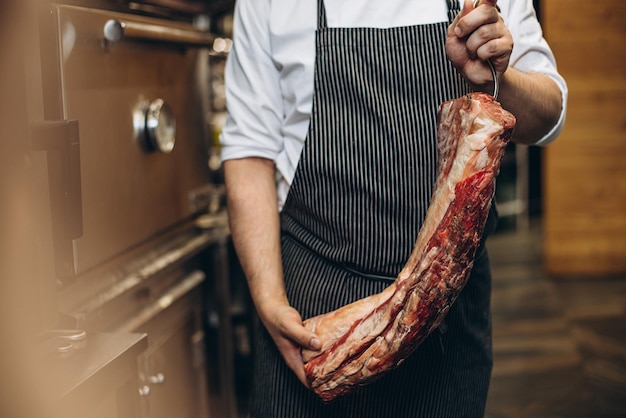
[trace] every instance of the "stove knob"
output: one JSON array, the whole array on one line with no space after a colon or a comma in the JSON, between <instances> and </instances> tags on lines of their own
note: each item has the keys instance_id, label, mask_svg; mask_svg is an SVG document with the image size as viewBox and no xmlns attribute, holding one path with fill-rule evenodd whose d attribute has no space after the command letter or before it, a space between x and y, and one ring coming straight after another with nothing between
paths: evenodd
<instances>
[{"instance_id":1,"label":"stove knob","mask_svg":"<svg viewBox=\"0 0 626 418\"><path fill-rule=\"evenodd\" d=\"M145 116L145 135L150 147L163 153L169 153L173 150L175 143L175 138L176 124L173 112L169 106L161 99L156 99L148 104Z\"/></svg>"}]
</instances>

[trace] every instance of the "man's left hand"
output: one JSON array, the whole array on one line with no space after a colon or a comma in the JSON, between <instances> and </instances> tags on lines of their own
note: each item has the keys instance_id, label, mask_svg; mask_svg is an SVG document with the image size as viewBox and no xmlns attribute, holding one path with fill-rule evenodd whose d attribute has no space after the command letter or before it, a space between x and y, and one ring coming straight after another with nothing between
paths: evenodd
<instances>
[{"instance_id":1,"label":"man's left hand","mask_svg":"<svg viewBox=\"0 0 626 418\"><path fill-rule=\"evenodd\" d=\"M496 7L496 0L482 0L475 9L472 0L465 0L463 9L448 28L446 44L446 53L451 62L472 85L486 91L493 81L492 73L486 61L491 60L499 77L507 70L513 47L513 39Z\"/></svg>"}]
</instances>

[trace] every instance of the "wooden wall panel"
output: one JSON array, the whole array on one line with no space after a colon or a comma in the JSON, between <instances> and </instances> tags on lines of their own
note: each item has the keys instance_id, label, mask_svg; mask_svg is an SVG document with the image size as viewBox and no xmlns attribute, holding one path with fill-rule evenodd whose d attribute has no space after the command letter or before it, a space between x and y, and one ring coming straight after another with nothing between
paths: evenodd
<instances>
[{"instance_id":1,"label":"wooden wall panel","mask_svg":"<svg viewBox=\"0 0 626 418\"><path fill-rule=\"evenodd\" d=\"M569 86L568 114L565 129L557 141L545 149L544 172L544 245L546 269L551 275L569 277L617 274L626 273L626 0L542 0L542 22L546 37L556 56L558 65Z\"/></svg>"}]
</instances>

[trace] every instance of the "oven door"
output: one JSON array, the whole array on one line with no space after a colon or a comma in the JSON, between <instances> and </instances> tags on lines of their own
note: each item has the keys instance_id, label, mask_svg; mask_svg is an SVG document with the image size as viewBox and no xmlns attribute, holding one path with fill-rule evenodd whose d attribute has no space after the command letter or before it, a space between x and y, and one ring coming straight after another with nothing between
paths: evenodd
<instances>
[{"instance_id":1,"label":"oven door","mask_svg":"<svg viewBox=\"0 0 626 418\"><path fill-rule=\"evenodd\" d=\"M139 245L195 215L203 206L189 203L189 196L209 185L206 118L208 51L212 38L189 24L108 11L58 4L52 9L51 18L58 38L47 41L55 44L59 87L47 96L47 114L68 121L77 121L80 144L80 181L82 197L82 236L72 240L70 253L72 266L70 275L78 275ZM67 260L56 261L67 264Z\"/></svg>"}]
</instances>

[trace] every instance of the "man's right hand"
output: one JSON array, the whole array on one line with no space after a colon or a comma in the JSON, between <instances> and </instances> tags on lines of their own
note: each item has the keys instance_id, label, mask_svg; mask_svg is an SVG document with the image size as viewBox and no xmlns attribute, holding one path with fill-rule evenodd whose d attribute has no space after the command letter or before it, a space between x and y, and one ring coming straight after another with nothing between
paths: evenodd
<instances>
[{"instance_id":1,"label":"man's right hand","mask_svg":"<svg viewBox=\"0 0 626 418\"><path fill-rule=\"evenodd\" d=\"M285 303L286 304L275 305L268 309L263 309L263 314L260 314L261 319L289 368L295 373L297 377L305 386L309 387L305 374L301 351L304 348L315 351L321 349L321 343L315 334L303 327L301 316L296 309Z\"/></svg>"},{"instance_id":2,"label":"man's right hand","mask_svg":"<svg viewBox=\"0 0 626 418\"><path fill-rule=\"evenodd\" d=\"M303 327L301 315L289 305L286 295L283 277L280 237L280 228L275 179L275 167L273 161L261 158L244 158L226 161L223 166L224 170L227 195L227 205L232 239L241 265L245 274L250 292L260 318L267 329L287 364L302 383L307 385L301 353L302 346L317 351L321 345L318 339L309 331Z\"/></svg>"}]
</instances>

